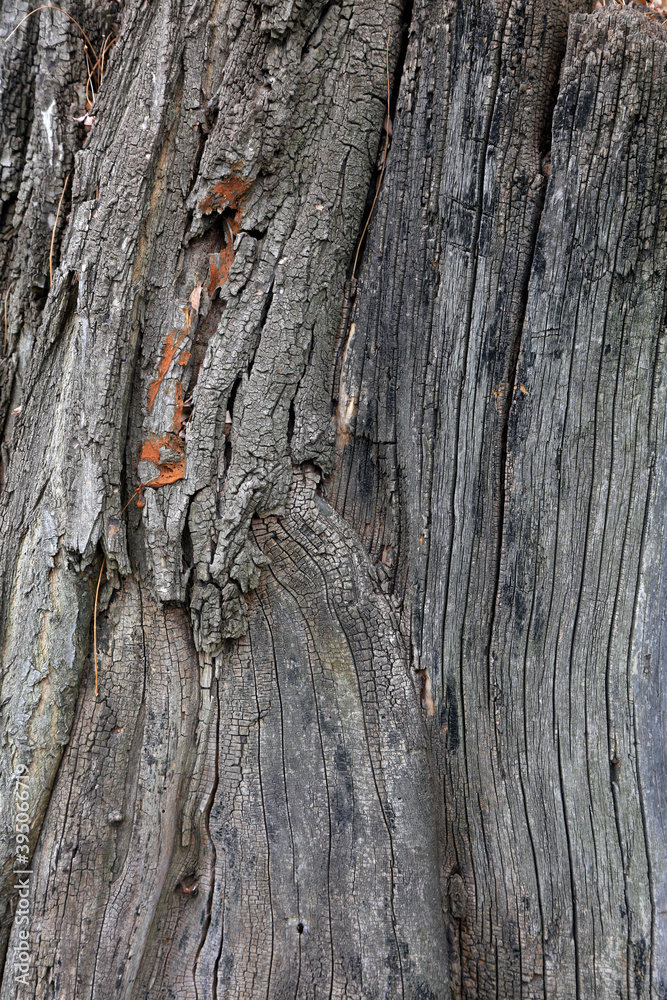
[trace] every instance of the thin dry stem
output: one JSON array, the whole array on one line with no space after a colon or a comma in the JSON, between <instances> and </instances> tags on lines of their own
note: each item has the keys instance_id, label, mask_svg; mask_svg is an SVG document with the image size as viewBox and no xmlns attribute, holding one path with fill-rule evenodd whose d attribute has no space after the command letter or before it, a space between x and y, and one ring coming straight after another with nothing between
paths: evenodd
<instances>
[{"instance_id":1,"label":"thin dry stem","mask_svg":"<svg viewBox=\"0 0 667 1000\"><path fill-rule=\"evenodd\" d=\"M104 554L98 578L95 596L93 619L93 642L94 660L95 682L95 696L98 697L98 673L97 650L97 618L98 598L102 575L105 564L106 557Z\"/></svg>"},{"instance_id":2,"label":"thin dry stem","mask_svg":"<svg viewBox=\"0 0 667 1000\"><path fill-rule=\"evenodd\" d=\"M3 354L3 358L6 354L7 342L8 318L7 314L8 298L12 288L15 283L14 279L8 287L4 297L4 331Z\"/></svg>"},{"instance_id":3,"label":"thin dry stem","mask_svg":"<svg viewBox=\"0 0 667 1000\"><path fill-rule=\"evenodd\" d=\"M371 208L357 245L352 272L352 279L356 278L355 277L358 259L361 247L372 216L379 193L384 173L387 158L389 139L390 94L389 53L389 46L391 30L388 29L386 48L386 71L387 93L387 111L385 123L385 145L381 170Z\"/></svg>"},{"instance_id":4,"label":"thin dry stem","mask_svg":"<svg viewBox=\"0 0 667 1000\"><path fill-rule=\"evenodd\" d=\"M54 5L42 5L26 14L5 39L6 43L23 23L34 14L44 9L56 10L62 13L72 21L79 29L84 39L90 47L90 48L97 61L97 54L95 49L85 32L77 20L66 11L59 7Z\"/></svg>"},{"instance_id":5,"label":"thin dry stem","mask_svg":"<svg viewBox=\"0 0 667 1000\"><path fill-rule=\"evenodd\" d=\"M86 59L89 72L87 77L85 90L86 100L86 109L88 110L93 106L95 99L95 86L96 84L98 91L101 85L104 73L104 58L107 52L108 52L116 39L112 36L104 36L102 40L102 45L100 54L94 63L91 63L87 50L85 50ZM89 96L89 88L92 89L93 94L92 101Z\"/></svg>"},{"instance_id":6,"label":"thin dry stem","mask_svg":"<svg viewBox=\"0 0 667 1000\"><path fill-rule=\"evenodd\" d=\"M120 518L128 507L129 507L133 500L137 498L139 494L142 494L145 487L145 485L151 485L150 484L142 484L136 488L134 492L128 501L123 508L120 513Z\"/></svg>"},{"instance_id":7,"label":"thin dry stem","mask_svg":"<svg viewBox=\"0 0 667 1000\"><path fill-rule=\"evenodd\" d=\"M85 90L86 106L87 111L91 108L95 100L95 90L92 82L92 78L97 62L92 63L87 50L87 47L84 47L84 53L86 58L88 73ZM89 86L92 91L92 100L89 96Z\"/></svg>"},{"instance_id":8,"label":"thin dry stem","mask_svg":"<svg viewBox=\"0 0 667 1000\"><path fill-rule=\"evenodd\" d=\"M49 261L50 288L52 284L52 273L53 269L52 265L53 259L53 254L55 237L60 211L66 188L71 173L71 169L66 176L65 180L59 201L54 225L52 231L50 248Z\"/></svg>"},{"instance_id":9,"label":"thin dry stem","mask_svg":"<svg viewBox=\"0 0 667 1000\"><path fill-rule=\"evenodd\" d=\"M104 58L110 49L116 39L112 36L109 37L107 44L102 46L102 51L100 57L100 62L99 81L101 82L104 72Z\"/></svg>"}]
</instances>

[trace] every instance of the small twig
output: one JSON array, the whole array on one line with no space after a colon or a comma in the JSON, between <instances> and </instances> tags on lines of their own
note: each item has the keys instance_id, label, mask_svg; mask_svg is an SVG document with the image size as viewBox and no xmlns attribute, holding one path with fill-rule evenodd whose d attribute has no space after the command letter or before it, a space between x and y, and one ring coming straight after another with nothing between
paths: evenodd
<instances>
[{"instance_id":1,"label":"small twig","mask_svg":"<svg viewBox=\"0 0 667 1000\"><path fill-rule=\"evenodd\" d=\"M377 185L375 194L370 211L358 242L351 277L353 281L355 277L359 253L377 201L385 169L387 157L389 140L390 102L389 48L390 36L391 32L389 28L388 31L386 49L386 71L387 93L387 111L385 123L385 145L381 170Z\"/></svg>"},{"instance_id":2,"label":"small twig","mask_svg":"<svg viewBox=\"0 0 667 1000\"><path fill-rule=\"evenodd\" d=\"M88 110L93 106L95 99L95 90L92 82L92 78L97 61L93 64L91 64L91 60L88 54L87 47L84 45L84 52L86 59L88 70L85 92L86 102L86 109ZM92 90L92 100L90 99L88 94L89 86Z\"/></svg>"},{"instance_id":3,"label":"small twig","mask_svg":"<svg viewBox=\"0 0 667 1000\"><path fill-rule=\"evenodd\" d=\"M104 71L104 57L109 51L115 40L114 36L110 34L106 47L103 43L102 51L100 57L100 68L98 76L98 90L103 77Z\"/></svg>"},{"instance_id":4,"label":"small twig","mask_svg":"<svg viewBox=\"0 0 667 1000\"><path fill-rule=\"evenodd\" d=\"M121 511L119 516L122 517L123 514L132 502L133 500L137 498L140 493L142 494L145 487L145 485L151 485L149 484L140 484L136 489L126 504Z\"/></svg>"},{"instance_id":5,"label":"small twig","mask_svg":"<svg viewBox=\"0 0 667 1000\"><path fill-rule=\"evenodd\" d=\"M8 302L8 298L12 288L16 280L15 278L8 287L4 297L4 331L3 354L3 358L6 354L8 322L7 310Z\"/></svg>"},{"instance_id":6,"label":"small twig","mask_svg":"<svg viewBox=\"0 0 667 1000\"><path fill-rule=\"evenodd\" d=\"M77 20L71 14L59 7L54 5L42 5L25 15L5 39L6 43L23 23L34 14L44 9L56 10L62 13L72 21L79 29L84 39L90 47L97 60L97 55L96 51L85 32Z\"/></svg>"},{"instance_id":7,"label":"small twig","mask_svg":"<svg viewBox=\"0 0 667 1000\"><path fill-rule=\"evenodd\" d=\"M98 675L97 652L97 616L98 598L102 575L104 568L106 556L104 555L100 569L95 596L93 620L93 634L94 656L95 686L95 696L98 697Z\"/></svg>"},{"instance_id":8,"label":"small twig","mask_svg":"<svg viewBox=\"0 0 667 1000\"><path fill-rule=\"evenodd\" d=\"M72 171L70 170L66 176L65 180L58 205L56 216L52 232L49 259L49 264L50 286L52 285L52 274L53 268L52 268L54 244L56 231L61 207L68 181Z\"/></svg>"},{"instance_id":9,"label":"small twig","mask_svg":"<svg viewBox=\"0 0 667 1000\"><path fill-rule=\"evenodd\" d=\"M98 70L97 76L98 90L102 75L102 62L104 54L106 41L106 35L104 35L102 39L100 54L93 68Z\"/></svg>"},{"instance_id":10,"label":"small twig","mask_svg":"<svg viewBox=\"0 0 667 1000\"><path fill-rule=\"evenodd\" d=\"M85 89L87 109L93 105L95 100L95 85L99 91L102 82L104 71L104 58L107 53L115 41L114 35L110 35L107 40L107 36L103 36L100 54L92 64L85 46L84 48L88 69L89 70ZM91 101L88 95L89 87L93 90L93 97Z\"/></svg>"},{"instance_id":11,"label":"small twig","mask_svg":"<svg viewBox=\"0 0 667 1000\"><path fill-rule=\"evenodd\" d=\"M372 205L361 234L357 244L351 276L345 282L340 321L334 343L333 390L335 394L338 387L343 356L350 318L357 288L356 271L360 252L378 197L386 165L389 141L390 127L390 98L389 49L391 30L388 28L386 51L387 111L385 121L385 143L381 169Z\"/></svg>"},{"instance_id":12,"label":"small twig","mask_svg":"<svg viewBox=\"0 0 667 1000\"><path fill-rule=\"evenodd\" d=\"M105 45L104 43L103 45L99 60L100 65L98 73L98 90L102 81L104 73L104 60L106 55L110 50L116 39L114 35L109 35Z\"/></svg>"}]
</instances>

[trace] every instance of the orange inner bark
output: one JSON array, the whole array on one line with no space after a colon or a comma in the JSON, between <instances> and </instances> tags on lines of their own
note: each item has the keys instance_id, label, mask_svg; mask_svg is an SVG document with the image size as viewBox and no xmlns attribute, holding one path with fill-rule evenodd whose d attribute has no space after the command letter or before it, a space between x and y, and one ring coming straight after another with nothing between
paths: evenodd
<instances>
[{"instance_id":1,"label":"orange inner bark","mask_svg":"<svg viewBox=\"0 0 667 1000\"><path fill-rule=\"evenodd\" d=\"M216 289L225 283L234 260L233 239L239 233L242 219L242 207L250 190L251 182L234 172L228 178L213 185L199 206L203 214L210 214L215 211L221 213L228 209L233 210L233 216L228 220L231 233L228 244L218 253L209 255L209 274L208 293L212 296ZM176 482L185 477L185 449L180 434L183 418L183 386L180 380L174 382L174 413L171 429L163 434L149 433L141 447L140 460L150 462L158 468L159 474L155 479L142 485L156 488ZM156 378L150 383L148 390L147 410L150 415L161 386L185 338L192 332L195 311L185 306L185 328L171 330L167 336L158 366ZM162 448L168 449L175 457L167 461L160 461L160 452ZM185 350L178 359L178 364L184 367L189 360L190 352ZM143 502L140 498L136 504L143 507Z\"/></svg>"},{"instance_id":2,"label":"orange inner bark","mask_svg":"<svg viewBox=\"0 0 667 1000\"><path fill-rule=\"evenodd\" d=\"M230 177L213 185L199 206L203 214L210 214L215 211L222 213L227 209L233 210L233 216L228 220L231 233L228 244L218 253L209 255L209 273L208 292L211 297L217 288L222 286L226 281L235 256L233 248L233 239L240 231L242 216L242 209L251 187L250 181L233 173Z\"/></svg>"}]
</instances>

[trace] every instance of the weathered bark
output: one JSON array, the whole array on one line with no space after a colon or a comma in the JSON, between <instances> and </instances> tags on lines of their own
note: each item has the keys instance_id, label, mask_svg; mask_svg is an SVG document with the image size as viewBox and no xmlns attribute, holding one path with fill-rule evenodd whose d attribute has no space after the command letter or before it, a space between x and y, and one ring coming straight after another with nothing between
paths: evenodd
<instances>
[{"instance_id":1,"label":"weathered bark","mask_svg":"<svg viewBox=\"0 0 667 1000\"><path fill-rule=\"evenodd\" d=\"M334 494L338 509L366 538L372 556L387 565L389 586L402 599L404 631L424 681L424 700L442 780L445 809L444 868L450 879L453 978L464 996L663 996L667 981L663 898L666 860L659 773L664 773L664 734L659 734L659 596L664 507L651 468L665 448L662 338L664 326L664 32L641 14L613 11L572 18L552 130L545 128L547 84L557 75L564 11L553 5L483 23L470 10L452 26L429 19L406 64L421 59L421 74L401 105L383 203L376 223L378 256L369 255L343 372L341 414L358 405L353 442L345 444ZM453 31L450 106L434 109L443 40ZM467 56L485 43L492 51L472 64ZM549 188L541 174L551 141Z\"/></svg>"},{"instance_id":2,"label":"weathered bark","mask_svg":"<svg viewBox=\"0 0 667 1000\"><path fill-rule=\"evenodd\" d=\"M76 0L67 9L97 46L122 12L87 142L72 118L84 110L86 73L80 30L59 10L30 16L2 50L2 272L8 325L1 367L3 604L1 894L7 956L0 997L615 997L667 997L664 675L665 457L665 354L667 29L639 10L591 10L589 0L421 0L393 5L179 0L107 6ZM12 960L18 945L14 781L20 772L31 794L29 985L18 983ZM383 127L393 138L365 247L351 322L338 330L345 282L382 160ZM5 36L30 8L18 0L4 0L1 25ZM91 630L98 577L97 636L97 695ZM388 70L394 130L385 121Z\"/></svg>"}]
</instances>

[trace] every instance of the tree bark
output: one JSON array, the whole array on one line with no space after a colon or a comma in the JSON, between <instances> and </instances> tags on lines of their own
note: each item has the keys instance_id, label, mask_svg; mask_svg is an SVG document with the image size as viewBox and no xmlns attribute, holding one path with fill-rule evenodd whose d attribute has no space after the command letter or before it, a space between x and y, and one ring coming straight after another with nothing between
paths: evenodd
<instances>
[{"instance_id":1,"label":"tree bark","mask_svg":"<svg viewBox=\"0 0 667 1000\"><path fill-rule=\"evenodd\" d=\"M590 13L590 0L417 0L406 3L161 0L120 4L78 0L28 16L2 48L2 214L0 222L5 340L0 369L3 653L0 848L4 969L0 997L129 998L160 997L667 998L665 602L667 453L665 355L667 28L646 10L615 6ZM85 129L87 65L82 32L91 52L116 35ZM4 0L0 23L5 38L32 8L21 0ZM17 836L22 801L29 804L29 855Z\"/></svg>"}]
</instances>

